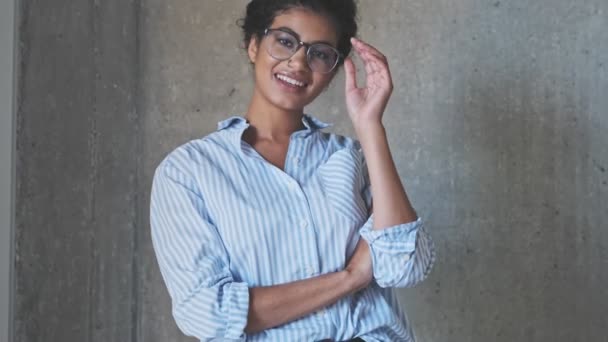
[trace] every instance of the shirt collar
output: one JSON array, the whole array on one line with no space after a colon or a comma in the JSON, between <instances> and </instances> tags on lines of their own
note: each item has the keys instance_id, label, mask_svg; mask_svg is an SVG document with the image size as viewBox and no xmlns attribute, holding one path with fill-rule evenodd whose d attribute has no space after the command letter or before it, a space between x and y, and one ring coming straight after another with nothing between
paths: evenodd
<instances>
[{"instance_id":1,"label":"shirt collar","mask_svg":"<svg viewBox=\"0 0 608 342\"><path fill-rule=\"evenodd\" d=\"M244 127L248 125L247 121L245 118L238 116L233 116L221 121L217 123L217 129L218 131L223 130L230 127Z\"/></svg>"},{"instance_id":2,"label":"shirt collar","mask_svg":"<svg viewBox=\"0 0 608 342\"><path fill-rule=\"evenodd\" d=\"M302 118L302 121L306 128L310 130L314 131L326 128L332 126L332 124L328 123L326 123L310 115L306 114L304 114Z\"/></svg>"},{"instance_id":3,"label":"shirt collar","mask_svg":"<svg viewBox=\"0 0 608 342\"><path fill-rule=\"evenodd\" d=\"M217 131L223 130L230 127L239 128L245 128L249 125L247 121L244 117L238 116L233 116L219 122L217 126ZM308 114L304 114L302 118L302 122L309 131L314 131L326 128L332 126L332 124L326 123Z\"/></svg>"}]
</instances>

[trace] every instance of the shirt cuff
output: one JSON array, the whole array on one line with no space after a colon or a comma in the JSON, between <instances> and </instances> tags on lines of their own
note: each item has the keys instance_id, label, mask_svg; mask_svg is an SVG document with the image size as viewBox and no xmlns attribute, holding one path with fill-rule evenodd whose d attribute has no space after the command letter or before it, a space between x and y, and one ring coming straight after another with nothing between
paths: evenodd
<instances>
[{"instance_id":1,"label":"shirt cuff","mask_svg":"<svg viewBox=\"0 0 608 342\"><path fill-rule=\"evenodd\" d=\"M398 254L406 252L413 252L415 249L415 245L417 233L422 224L421 218L411 222L397 225L377 230L373 230L373 213L364 225L360 231L360 235L367 241L370 246L374 245L375 248L383 252L391 254Z\"/></svg>"},{"instance_id":2,"label":"shirt cuff","mask_svg":"<svg viewBox=\"0 0 608 342\"><path fill-rule=\"evenodd\" d=\"M228 305L227 326L226 324L225 338L233 340L244 340L245 336L244 331L247 321L249 306L249 289L246 283L238 282L234 282L229 285L231 289L227 289L227 293L230 296L227 301Z\"/></svg>"},{"instance_id":3,"label":"shirt cuff","mask_svg":"<svg viewBox=\"0 0 608 342\"><path fill-rule=\"evenodd\" d=\"M412 258L416 250L416 242L419 230L423 227L421 218L411 222L376 230L372 229L373 223L373 213L368 220L360 230L361 237L369 244L372 261L374 278L377 284L382 287L392 287L396 285L403 276L402 273L408 268L408 264Z\"/></svg>"}]
</instances>

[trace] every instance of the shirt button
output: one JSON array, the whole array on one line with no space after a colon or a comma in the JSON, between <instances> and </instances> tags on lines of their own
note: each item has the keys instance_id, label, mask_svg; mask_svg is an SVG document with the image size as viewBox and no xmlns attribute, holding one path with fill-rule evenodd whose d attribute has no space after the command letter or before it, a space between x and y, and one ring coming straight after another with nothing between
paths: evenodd
<instances>
[{"instance_id":1,"label":"shirt button","mask_svg":"<svg viewBox=\"0 0 608 342\"><path fill-rule=\"evenodd\" d=\"M314 276L315 273L313 268L309 266L305 268L305 272L310 276Z\"/></svg>"},{"instance_id":2,"label":"shirt button","mask_svg":"<svg viewBox=\"0 0 608 342\"><path fill-rule=\"evenodd\" d=\"M298 166L300 162L300 158L296 157L295 158L294 156L293 161L296 166Z\"/></svg>"},{"instance_id":3,"label":"shirt button","mask_svg":"<svg viewBox=\"0 0 608 342\"><path fill-rule=\"evenodd\" d=\"M303 219L300 223L300 227L303 228L307 228L308 224L308 222L304 220Z\"/></svg>"},{"instance_id":4,"label":"shirt button","mask_svg":"<svg viewBox=\"0 0 608 342\"><path fill-rule=\"evenodd\" d=\"M405 262L409 262L411 257L410 256L409 254L406 254L403 258Z\"/></svg>"}]
</instances>

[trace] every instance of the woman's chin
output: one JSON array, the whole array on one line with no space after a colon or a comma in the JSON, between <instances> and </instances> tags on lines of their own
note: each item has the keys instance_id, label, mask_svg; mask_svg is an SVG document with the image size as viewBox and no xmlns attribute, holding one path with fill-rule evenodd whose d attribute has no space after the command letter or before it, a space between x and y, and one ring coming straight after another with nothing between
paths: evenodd
<instances>
[{"instance_id":1,"label":"woman's chin","mask_svg":"<svg viewBox=\"0 0 608 342\"><path fill-rule=\"evenodd\" d=\"M273 101L271 101L273 105L277 108L279 108L285 111L294 112L301 112L303 109L307 104L305 101L295 101L284 98L278 98Z\"/></svg>"}]
</instances>

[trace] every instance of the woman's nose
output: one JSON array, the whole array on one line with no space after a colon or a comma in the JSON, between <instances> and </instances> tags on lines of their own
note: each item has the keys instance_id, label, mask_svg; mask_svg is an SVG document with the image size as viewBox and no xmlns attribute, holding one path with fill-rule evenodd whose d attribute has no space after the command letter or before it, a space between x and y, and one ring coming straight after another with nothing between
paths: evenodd
<instances>
[{"instance_id":1,"label":"woman's nose","mask_svg":"<svg viewBox=\"0 0 608 342\"><path fill-rule=\"evenodd\" d=\"M302 69L306 69L309 68L307 58L307 47L305 46L300 46L300 48L291 57L288 61L288 64L293 67L297 67Z\"/></svg>"}]
</instances>

